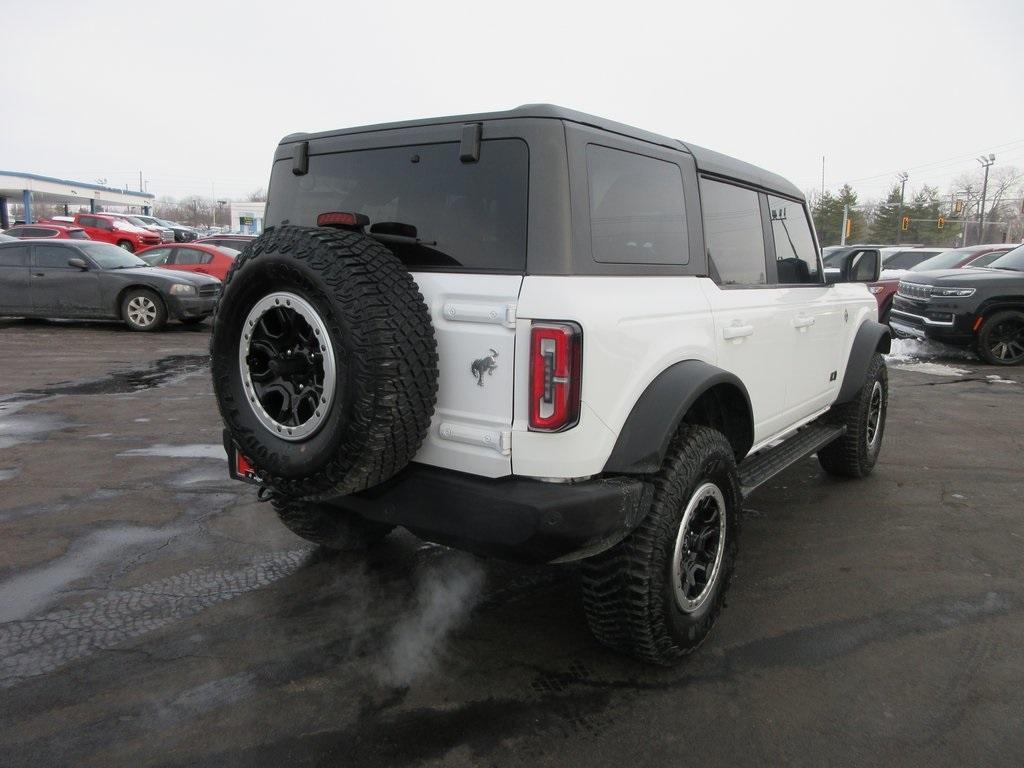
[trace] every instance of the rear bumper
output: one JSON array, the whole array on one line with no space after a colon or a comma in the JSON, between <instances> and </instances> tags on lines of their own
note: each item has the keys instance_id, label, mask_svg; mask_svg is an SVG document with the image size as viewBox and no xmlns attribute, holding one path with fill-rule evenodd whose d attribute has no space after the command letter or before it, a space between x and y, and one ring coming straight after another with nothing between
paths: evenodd
<instances>
[{"instance_id":1,"label":"rear bumper","mask_svg":"<svg viewBox=\"0 0 1024 768\"><path fill-rule=\"evenodd\" d=\"M601 552L622 540L642 519L651 500L652 486L638 479L623 477L604 478L574 483L551 483L516 477L492 479L415 464L382 486L351 496L335 499L327 503L373 520L403 526L420 537L468 551L518 561L539 563L574 560Z\"/></svg>"}]
</instances>

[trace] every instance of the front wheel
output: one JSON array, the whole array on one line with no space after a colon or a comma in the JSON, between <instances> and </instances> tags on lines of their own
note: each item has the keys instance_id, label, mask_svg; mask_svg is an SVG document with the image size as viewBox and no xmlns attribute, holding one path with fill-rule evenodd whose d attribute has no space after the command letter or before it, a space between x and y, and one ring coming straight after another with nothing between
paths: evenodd
<instances>
[{"instance_id":1,"label":"front wheel","mask_svg":"<svg viewBox=\"0 0 1024 768\"><path fill-rule=\"evenodd\" d=\"M152 291L145 289L133 289L126 294L122 301L122 317L130 329L134 331L156 331L162 329L167 321L167 310L159 296Z\"/></svg>"},{"instance_id":2,"label":"front wheel","mask_svg":"<svg viewBox=\"0 0 1024 768\"><path fill-rule=\"evenodd\" d=\"M881 354L876 353L871 360L863 385L856 399L833 408L829 416L832 421L846 426L846 431L841 437L818 451L818 460L823 469L830 474L843 477L860 478L867 476L873 469L880 451L885 428L888 398L888 380L886 364Z\"/></svg>"},{"instance_id":3,"label":"front wheel","mask_svg":"<svg viewBox=\"0 0 1024 768\"><path fill-rule=\"evenodd\" d=\"M988 364L1006 366L1024 364L1024 312L1016 310L1010 310L995 313L986 319L977 337L976 348L980 357Z\"/></svg>"},{"instance_id":4,"label":"front wheel","mask_svg":"<svg viewBox=\"0 0 1024 768\"><path fill-rule=\"evenodd\" d=\"M134 245L130 241L122 240L117 243L117 246L131 253L134 253L135 249Z\"/></svg>"},{"instance_id":5,"label":"front wheel","mask_svg":"<svg viewBox=\"0 0 1024 768\"><path fill-rule=\"evenodd\" d=\"M733 449L722 433L702 426L685 426L670 444L662 470L653 480L655 490L651 507L642 523L624 540L611 549L584 562L582 584L583 604L589 626L597 640L613 649L651 663L670 666L698 648L710 632L723 606L736 557L741 494Z\"/></svg>"}]
</instances>

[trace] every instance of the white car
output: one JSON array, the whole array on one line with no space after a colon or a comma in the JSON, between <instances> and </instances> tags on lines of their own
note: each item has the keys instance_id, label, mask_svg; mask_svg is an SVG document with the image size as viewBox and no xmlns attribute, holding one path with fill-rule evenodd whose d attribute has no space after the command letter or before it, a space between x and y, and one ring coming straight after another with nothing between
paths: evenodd
<instances>
[{"instance_id":1,"label":"white car","mask_svg":"<svg viewBox=\"0 0 1024 768\"><path fill-rule=\"evenodd\" d=\"M742 496L789 465L815 451L825 472L863 478L877 462L885 426L889 333L865 284L878 278L878 251L859 250L839 264L842 281L827 285L806 201L798 188L775 174L694 145L558 107L535 105L504 112L290 136L278 146L271 174L267 231L241 254L225 282L212 334L212 371L234 477L257 483L290 529L312 541L344 549L371 545L398 524L423 537L471 551L538 562L583 561L584 607L591 630L601 642L652 663L671 664L698 647L717 618L735 561Z\"/></svg>"}]
</instances>

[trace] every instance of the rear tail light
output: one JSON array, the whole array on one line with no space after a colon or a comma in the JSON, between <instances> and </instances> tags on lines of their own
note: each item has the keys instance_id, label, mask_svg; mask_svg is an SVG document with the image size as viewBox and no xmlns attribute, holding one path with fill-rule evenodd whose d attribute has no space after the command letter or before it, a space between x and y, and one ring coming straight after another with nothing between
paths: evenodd
<instances>
[{"instance_id":1,"label":"rear tail light","mask_svg":"<svg viewBox=\"0 0 1024 768\"><path fill-rule=\"evenodd\" d=\"M538 322L533 324L531 331L529 428L533 431L556 432L569 429L579 422L582 360L582 331L579 325L569 322Z\"/></svg>"}]
</instances>

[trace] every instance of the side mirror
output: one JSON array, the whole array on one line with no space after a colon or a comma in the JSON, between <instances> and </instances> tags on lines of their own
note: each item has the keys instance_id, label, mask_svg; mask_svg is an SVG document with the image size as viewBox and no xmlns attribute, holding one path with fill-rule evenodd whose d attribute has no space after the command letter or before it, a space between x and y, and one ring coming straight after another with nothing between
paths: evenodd
<instances>
[{"instance_id":1,"label":"side mirror","mask_svg":"<svg viewBox=\"0 0 1024 768\"><path fill-rule=\"evenodd\" d=\"M830 283L849 282L870 283L879 280L881 269L881 256L879 250L865 249L853 251L844 257L838 268L826 269L826 282Z\"/></svg>"},{"instance_id":2,"label":"side mirror","mask_svg":"<svg viewBox=\"0 0 1024 768\"><path fill-rule=\"evenodd\" d=\"M70 258L68 261L68 266L80 269L80 270L87 271L88 267L86 263L83 259L79 258Z\"/></svg>"}]
</instances>

